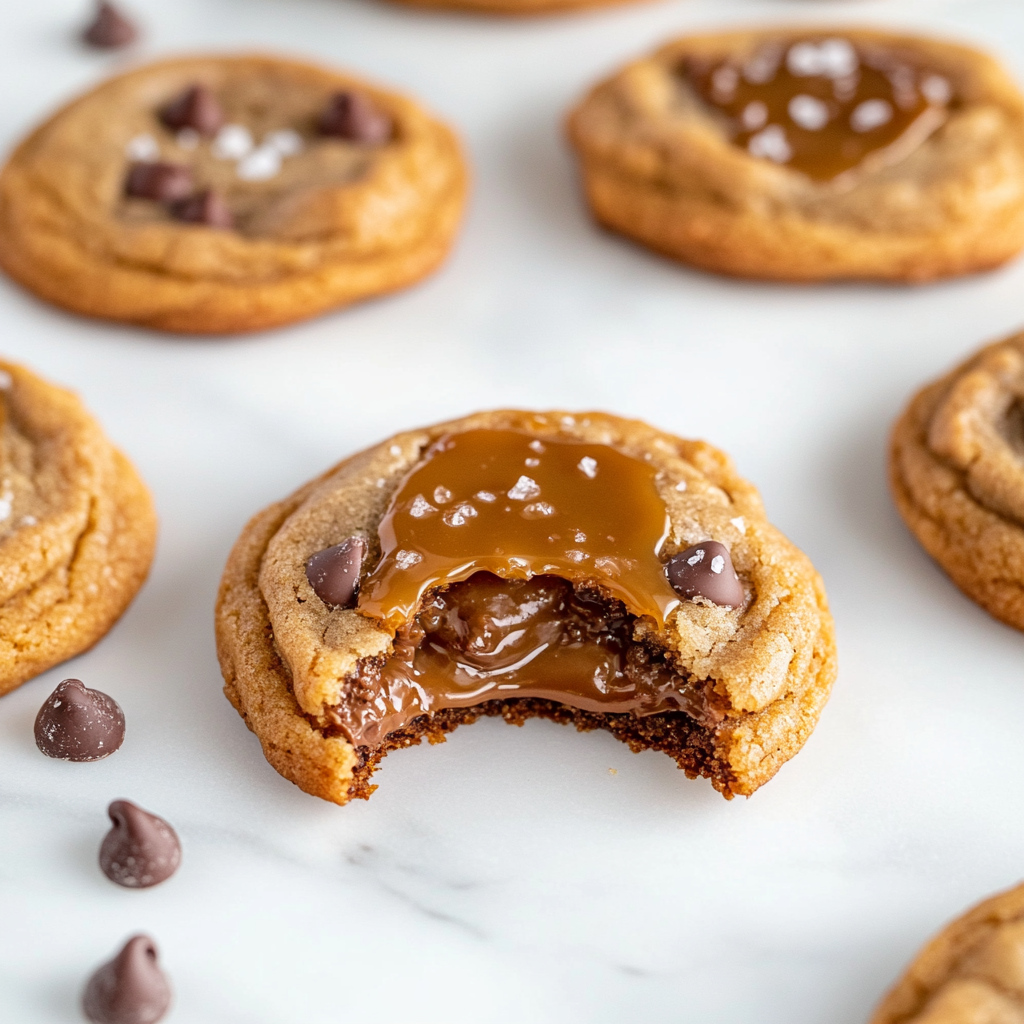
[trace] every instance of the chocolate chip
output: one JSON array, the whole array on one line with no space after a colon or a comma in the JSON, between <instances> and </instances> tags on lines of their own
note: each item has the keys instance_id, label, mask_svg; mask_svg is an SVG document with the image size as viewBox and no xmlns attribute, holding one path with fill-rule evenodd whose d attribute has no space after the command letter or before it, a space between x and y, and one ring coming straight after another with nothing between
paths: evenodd
<instances>
[{"instance_id":1,"label":"chocolate chip","mask_svg":"<svg viewBox=\"0 0 1024 1024\"><path fill-rule=\"evenodd\" d=\"M366 552L366 541L360 537L351 537L339 544L323 550L311 556L307 561L305 567L307 579L317 596L326 604L333 607L350 607L353 603L358 591L360 567Z\"/></svg>"},{"instance_id":2,"label":"chocolate chip","mask_svg":"<svg viewBox=\"0 0 1024 1024\"><path fill-rule=\"evenodd\" d=\"M735 572L729 551L724 545L715 541L706 541L688 548L672 557L666 565L666 573L673 588L684 598L703 597L716 604L729 608L735 608L741 606L745 597L742 585Z\"/></svg>"},{"instance_id":3,"label":"chocolate chip","mask_svg":"<svg viewBox=\"0 0 1024 1024\"><path fill-rule=\"evenodd\" d=\"M165 1016L171 1001L170 985L158 964L156 944L147 935L134 935L125 945L114 959L100 967L88 981L82 1000L82 1007L87 1019L95 1024L154 1024Z\"/></svg>"},{"instance_id":4,"label":"chocolate chip","mask_svg":"<svg viewBox=\"0 0 1024 1024\"><path fill-rule=\"evenodd\" d=\"M190 128L202 135L213 136L224 123L225 117L222 107L212 91L207 86L197 85L189 88L177 98L166 105L159 113L160 120L173 131Z\"/></svg>"},{"instance_id":5,"label":"chocolate chip","mask_svg":"<svg viewBox=\"0 0 1024 1024\"><path fill-rule=\"evenodd\" d=\"M138 37L138 29L134 22L112 4L102 0L97 5L94 19L81 36L86 43L96 48L111 49L126 46Z\"/></svg>"},{"instance_id":6,"label":"chocolate chip","mask_svg":"<svg viewBox=\"0 0 1024 1024\"><path fill-rule=\"evenodd\" d=\"M172 216L180 221L227 229L233 228L234 222L232 213L223 199L215 191L207 190L171 205Z\"/></svg>"},{"instance_id":7,"label":"chocolate chip","mask_svg":"<svg viewBox=\"0 0 1024 1024\"><path fill-rule=\"evenodd\" d=\"M193 177L191 169L187 166L170 163L160 163L138 162L131 165L125 182L125 195L132 197L143 198L163 202L170 202L183 199L191 193L193 186Z\"/></svg>"},{"instance_id":8,"label":"chocolate chip","mask_svg":"<svg viewBox=\"0 0 1024 1024\"><path fill-rule=\"evenodd\" d=\"M122 886L132 888L144 888L156 885L170 877L178 867L181 857L180 842L172 827L160 817L149 813L129 801L117 800L109 804L108 813L113 825L101 844L99 862L102 871L112 881Z\"/></svg>"},{"instance_id":9,"label":"chocolate chip","mask_svg":"<svg viewBox=\"0 0 1024 1024\"><path fill-rule=\"evenodd\" d=\"M319 126L321 134L370 145L384 144L392 137L392 123L389 116L377 108L370 98L364 94L344 91L335 94L320 119Z\"/></svg>"},{"instance_id":10,"label":"chocolate chip","mask_svg":"<svg viewBox=\"0 0 1024 1024\"><path fill-rule=\"evenodd\" d=\"M36 743L41 752L50 757L77 762L95 761L106 757L118 749L124 740L125 720L121 708L111 697L97 690L89 689L78 679L66 679L60 683L43 705L36 718L34 731Z\"/></svg>"}]
</instances>

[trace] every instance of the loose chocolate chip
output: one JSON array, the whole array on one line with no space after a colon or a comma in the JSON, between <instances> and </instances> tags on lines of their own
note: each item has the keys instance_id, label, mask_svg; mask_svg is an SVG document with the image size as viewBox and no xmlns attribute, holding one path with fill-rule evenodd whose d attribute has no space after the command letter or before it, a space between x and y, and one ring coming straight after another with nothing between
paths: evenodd
<instances>
[{"instance_id":1,"label":"loose chocolate chip","mask_svg":"<svg viewBox=\"0 0 1024 1024\"><path fill-rule=\"evenodd\" d=\"M321 134L370 145L384 144L392 137L392 122L388 115L377 108L366 94L349 92L339 92L332 97L328 107L321 116L319 126Z\"/></svg>"},{"instance_id":2,"label":"loose chocolate chip","mask_svg":"<svg viewBox=\"0 0 1024 1024\"><path fill-rule=\"evenodd\" d=\"M36 718L34 732L36 743L41 752L50 757L77 762L95 761L107 757L119 748L124 739L125 721L121 708L111 697L97 690L89 689L78 679L66 679L60 683L43 705Z\"/></svg>"},{"instance_id":3,"label":"loose chocolate chip","mask_svg":"<svg viewBox=\"0 0 1024 1024\"><path fill-rule=\"evenodd\" d=\"M191 193L193 186L193 176L190 168L181 164L138 162L131 165L125 182L125 192L127 196L141 198L163 202L171 202L183 199Z\"/></svg>"},{"instance_id":4,"label":"loose chocolate chip","mask_svg":"<svg viewBox=\"0 0 1024 1024\"><path fill-rule=\"evenodd\" d=\"M153 886L169 878L178 867L181 857L180 842L172 827L164 820L147 812L129 801L117 800L109 804L108 813L113 825L103 840L99 854L99 863L102 871L110 880L124 887L141 888Z\"/></svg>"},{"instance_id":5,"label":"loose chocolate chip","mask_svg":"<svg viewBox=\"0 0 1024 1024\"><path fill-rule=\"evenodd\" d=\"M207 190L171 205L172 216L180 221L227 229L232 228L234 223L232 213L222 198L213 190Z\"/></svg>"},{"instance_id":6,"label":"loose chocolate chip","mask_svg":"<svg viewBox=\"0 0 1024 1024\"><path fill-rule=\"evenodd\" d=\"M734 570L729 551L724 545L715 541L706 541L688 548L672 557L666 566L666 573L673 588L684 598L703 597L716 604L730 608L741 606L745 597L742 585Z\"/></svg>"},{"instance_id":7,"label":"loose chocolate chip","mask_svg":"<svg viewBox=\"0 0 1024 1024\"><path fill-rule=\"evenodd\" d=\"M96 48L111 49L125 46L133 42L138 36L137 25L112 4L102 0L97 5L94 20L84 31L82 37L86 43Z\"/></svg>"},{"instance_id":8,"label":"loose chocolate chip","mask_svg":"<svg viewBox=\"0 0 1024 1024\"><path fill-rule=\"evenodd\" d=\"M358 591L360 567L366 551L366 541L360 537L352 537L337 545L327 548L311 556L307 561L305 567L307 579L315 593L325 604L335 607L350 607Z\"/></svg>"},{"instance_id":9,"label":"loose chocolate chip","mask_svg":"<svg viewBox=\"0 0 1024 1024\"><path fill-rule=\"evenodd\" d=\"M146 934L131 937L114 959L100 967L88 981L83 997L82 1007L87 1019L95 1024L154 1024L166 1014L171 1001L170 986L159 966L156 945Z\"/></svg>"},{"instance_id":10,"label":"loose chocolate chip","mask_svg":"<svg viewBox=\"0 0 1024 1024\"><path fill-rule=\"evenodd\" d=\"M160 120L173 131L190 128L202 135L213 136L224 123L225 118L222 107L213 92L207 86L197 85L188 89L159 112Z\"/></svg>"}]
</instances>

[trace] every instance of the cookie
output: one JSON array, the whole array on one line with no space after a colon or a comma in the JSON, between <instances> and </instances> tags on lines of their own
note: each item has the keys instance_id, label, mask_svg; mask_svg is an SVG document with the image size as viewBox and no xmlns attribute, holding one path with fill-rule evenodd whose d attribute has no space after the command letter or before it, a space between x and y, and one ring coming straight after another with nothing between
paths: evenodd
<instances>
[{"instance_id":1,"label":"cookie","mask_svg":"<svg viewBox=\"0 0 1024 1024\"><path fill-rule=\"evenodd\" d=\"M894 427L890 448L889 473L891 488L899 513L920 542L963 592L998 619L1024 630L1024 333L985 348L915 396Z\"/></svg>"},{"instance_id":2,"label":"cookie","mask_svg":"<svg viewBox=\"0 0 1024 1024\"><path fill-rule=\"evenodd\" d=\"M91 647L114 625L146 578L155 548L156 520L151 497L128 460L113 446L76 396L43 381L20 366L0 362L0 459L0 696L25 681Z\"/></svg>"},{"instance_id":3,"label":"cookie","mask_svg":"<svg viewBox=\"0 0 1024 1024\"><path fill-rule=\"evenodd\" d=\"M704 442L682 440L643 424L609 415L496 411L403 433L346 460L250 520L229 556L216 609L217 645L227 696L257 735L272 766L307 792L338 803L371 795L371 774L386 754L490 714L517 725L532 716L609 732L634 749L667 752L690 777L705 775L724 796L751 795L804 745L826 701L836 672L833 627L821 581L808 559L767 522L757 490L737 475L728 457Z\"/></svg>"},{"instance_id":4,"label":"cookie","mask_svg":"<svg viewBox=\"0 0 1024 1024\"><path fill-rule=\"evenodd\" d=\"M409 99L332 70L267 56L185 58L152 64L108 81L60 110L17 148L0 175L0 267L39 297L79 313L170 331L217 334L255 330L291 322L410 285L435 269L450 249L464 207L467 173L456 135Z\"/></svg>"},{"instance_id":5,"label":"cookie","mask_svg":"<svg viewBox=\"0 0 1024 1024\"><path fill-rule=\"evenodd\" d=\"M949 925L924 948L877 1010L870 1024L1020 1024L1024 1019L1024 889L1023 885L986 900Z\"/></svg>"},{"instance_id":6,"label":"cookie","mask_svg":"<svg viewBox=\"0 0 1024 1024\"><path fill-rule=\"evenodd\" d=\"M983 270L1010 260L1024 245L1024 100L1006 72L992 58L962 45L880 31L783 28L684 37L631 64L594 88L568 117L568 134L580 157L587 199L598 222L673 258L717 273L771 280L875 279L914 282Z\"/></svg>"}]
</instances>

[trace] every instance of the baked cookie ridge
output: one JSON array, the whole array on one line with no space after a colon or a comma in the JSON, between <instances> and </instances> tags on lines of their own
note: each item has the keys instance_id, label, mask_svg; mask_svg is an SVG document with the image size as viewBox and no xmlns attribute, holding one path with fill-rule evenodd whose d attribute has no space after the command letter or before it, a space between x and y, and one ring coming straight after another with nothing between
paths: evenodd
<instances>
[{"instance_id":1,"label":"baked cookie ridge","mask_svg":"<svg viewBox=\"0 0 1024 1024\"><path fill-rule=\"evenodd\" d=\"M818 719L835 675L834 635L823 588L808 560L766 522L757 493L716 449L605 414L524 413L513 410L487 413L397 436L344 462L249 522L227 562L215 619L226 693L260 739L270 764L307 791L339 803L371 793L370 775L388 751L443 735L485 714L517 724L532 716L608 730L635 750L663 749L690 775L706 775L725 796L754 793L803 744Z\"/></svg>"}]
</instances>

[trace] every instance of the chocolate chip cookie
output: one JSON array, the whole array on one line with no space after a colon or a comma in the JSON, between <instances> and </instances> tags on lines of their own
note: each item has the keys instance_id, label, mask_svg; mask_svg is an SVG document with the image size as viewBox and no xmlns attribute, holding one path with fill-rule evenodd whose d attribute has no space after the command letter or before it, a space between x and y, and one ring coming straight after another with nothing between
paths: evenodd
<instances>
[{"instance_id":1,"label":"chocolate chip cookie","mask_svg":"<svg viewBox=\"0 0 1024 1024\"><path fill-rule=\"evenodd\" d=\"M385 754L491 714L516 725L536 715L585 729L606 729L635 750L662 749L691 777L703 774L726 797L751 794L800 749L816 723L837 672L833 628L821 581L808 559L767 522L757 490L737 475L728 457L703 442L687 441L612 415L498 411L403 433L348 459L249 521L227 562L217 604L216 629L226 694L259 738L270 764L306 791L341 804L372 793L371 774Z\"/></svg>"},{"instance_id":2,"label":"chocolate chip cookie","mask_svg":"<svg viewBox=\"0 0 1024 1024\"><path fill-rule=\"evenodd\" d=\"M774 280L877 279L914 282L992 268L1015 256L1024 244L1024 100L1007 73L992 58L962 45L879 31L769 29L684 37L633 63L594 88L569 116L568 132L580 158L587 197L597 221L669 256L721 274Z\"/></svg>"},{"instance_id":3,"label":"chocolate chip cookie","mask_svg":"<svg viewBox=\"0 0 1024 1024\"><path fill-rule=\"evenodd\" d=\"M926 550L965 593L1001 621L1024 630L1024 333L983 349L935 383L919 391L896 424L891 441L889 471L892 492L900 514Z\"/></svg>"},{"instance_id":4,"label":"chocolate chip cookie","mask_svg":"<svg viewBox=\"0 0 1024 1024\"><path fill-rule=\"evenodd\" d=\"M114 448L75 395L43 381L20 366L4 362L0 364L0 684L0 696L51 667L89 648L113 626L143 583L153 557L157 524L150 495L126 458Z\"/></svg>"},{"instance_id":5,"label":"chocolate chip cookie","mask_svg":"<svg viewBox=\"0 0 1024 1024\"><path fill-rule=\"evenodd\" d=\"M884 1000L870 1024L1020 1024L1024 1019L1024 885L986 900L949 925L923 949L902 978Z\"/></svg>"},{"instance_id":6,"label":"chocolate chip cookie","mask_svg":"<svg viewBox=\"0 0 1024 1024\"><path fill-rule=\"evenodd\" d=\"M183 58L150 65L108 81L58 112L16 149L0 176L0 267L41 297L79 313L181 332L222 333L261 329L294 321L411 284L433 270L449 252L464 205L467 174L456 135L410 100L335 71L267 56Z\"/></svg>"}]
</instances>

